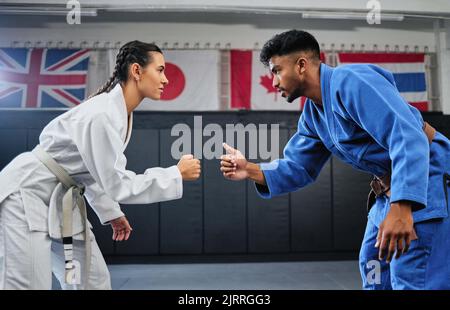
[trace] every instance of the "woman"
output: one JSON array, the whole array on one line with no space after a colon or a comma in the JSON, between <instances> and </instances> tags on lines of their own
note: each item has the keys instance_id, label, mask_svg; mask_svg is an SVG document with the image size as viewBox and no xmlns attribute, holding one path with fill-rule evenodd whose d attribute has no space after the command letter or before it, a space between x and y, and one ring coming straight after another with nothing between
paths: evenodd
<instances>
[{"instance_id":1,"label":"woman","mask_svg":"<svg viewBox=\"0 0 450 310\"><path fill-rule=\"evenodd\" d=\"M0 278L0 289L51 289L51 269L55 273L63 288L111 289L109 272L86 219L83 194L93 208L103 224L111 224L114 232L113 239L119 241L128 239L131 229L118 203L136 204L151 203L182 198L182 180L196 180L200 174L200 162L191 155L184 155L176 166L165 168L149 168L141 175L125 169L127 160L123 153L130 138L132 126L132 113L144 98L159 100L168 81L164 73L165 64L162 52L156 45L133 41L123 45L117 56L115 70L110 80L85 102L54 119L44 128L39 138L40 144L31 152L20 154L0 172L0 254L3 258L3 266Z\"/></svg>"}]
</instances>

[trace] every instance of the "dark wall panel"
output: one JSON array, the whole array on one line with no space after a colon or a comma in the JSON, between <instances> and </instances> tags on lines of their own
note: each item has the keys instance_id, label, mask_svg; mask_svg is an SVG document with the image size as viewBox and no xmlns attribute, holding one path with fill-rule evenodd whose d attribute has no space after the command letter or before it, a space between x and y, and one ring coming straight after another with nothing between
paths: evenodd
<instances>
[{"instance_id":1,"label":"dark wall panel","mask_svg":"<svg viewBox=\"0 0 450 310\"><path fill-rule=\"evenodd\" d=\"M27 134L26 129L0 129L0 146L1 144L0 153L0 169L2 169L13 159L19 154L27 150Z\"/></svg>"},{"instance_id":2,"label":"dark wall panel","mask_svg":"<svg viewBox=\"0 0 450 310\"><path fill-rule=\"evenodd\" d=\"M103 255L115 255L115 247L112 238L113 233L110 225L102 225L99 220L97 216L93 210L86 201L87 205L88 217L89 221L92 225L95 238Z\"/></svg>"},{"instance_id":3,"label":"dark wall panel","mask_svg":"<svg viewBox=\"0 0 450 310\"><path fill-rule=\"evenodd\" d=\"M316 181L312 184L295 192L291 193L291 223L292 245L292 250L296 252L309 251L332 250L333 246L332 237L332 195L331 172L331 162L329 161L323 168Z\"/></svg>"},{"instance_id":4,"label":"dark wall panel","mask_svg":"<svg viewBox=\"0 0 450 310\"><path fill-rule=\"evenodd\" d=\"M246 191L245 182L233 182L224 178L220 169L220 159L214 159L212 160L204 160L204 165L203 169L204 173L204 219L205 253L245 253L247 250L247 233L246 200L245 202Z\"/></svg>"},{"instance_id":5,"label":"dark wall panel","mask_svg":"<svg viewBox=\"0 0 450 310\"><path fill-rule=\"evenodd\" d=\"M39 135L41 134L42 130L43 129L29 129L27 135L27 150L31 150L30 151L38 144L39 144Z\"/></svg>"},{"instance_id":6,"label":"dark wall panel","mask_svg":"<svg viewBox=\"0 0 450 310\"><path fill-rule=\"evenodd\" d=\"M371 176L355 170L334 157L324 168L315 183L294 193L269 200L262 199L257 195L252 182L234 182L225 180L219 170L219 159L202 160L202 178L196 182L184 182L184 194L181 200L160 203L139 205L122 205L124 210L134 230L129 241L120 243L111 241L112 231L110 226L102 226L93 211L89 209L89 217L102 252L106 255L158 255L173 254L186 255L193 254L292 253L321 252L325 253L358 252L367 220L365 204ZM135 112L133 136L126 151L129 169L139 173L150 167L167 167L178 162L170 156L172 143L177 137L170 137L170 130L175 124L186 123L190 129L194 128L194 114L189 112ZM37 143L42 128L52 119L63 112L44 111L3 111L0 115L0 169L20 153L32 149ZM291 112L204 112L203 117L203 127L210 123L216 123L223 127L227 124L270 124L275 123L280 125L280 153L297 124L298 115ZM424 118L447 136L450 131L450 118L437 113L425 113ZM203 140L200 133L200 146ZM258 158L252 162L260 162Z\"/></svg>"},{"instance_id":7,"label":"dark wall panel","mask_svg":"<svg viewBox=\"0 0 450 310\"><path fill-rule=\"evenodd\" d=\"M122 205L122 210L125 214L133 230L130 239L125 242L116 242L116 254L121 255L132 255L136 254L143 255L153 255L159 253L159 203L145 204ZM146 129L136 129L133 130L131 139L126 149L125 154L127 158L127 169L139 173L143 173L146 169L159 166L159 134L158 130Z\"/></svg>"},{"instance_id":8,"label":"dark wall panel","mask_svg":"<svg viewBox=\"0 0 450 310\"><path fill-rule=\"evenodd\" d=\"M247 181L248 188L247 193L248 205L249 245L249 253L290 252L290 242L289 195L285 194L268 200L260 198L255 189L253 182ZM286 143L288 138L288 129L280 129L279 138L280 152L279 156L281 156L283 147Z\"/></svg>"},{"instance_id":9,"label":"dark wall panel","mask_svg":"<svg viewBox=\"0 0 450 310\"><path fill-rule=\"evenodd\" d=\"M333 158L333 186L334 208L333 212L334 228L334 241L336 250L358 250L361 244L367 219L367 213L366 206L367 196L370 188L369 185L371 179L371 175L356 170L349 165L336 158Z\"/></svg>"},{"instance_id":10,"label":"dark wall panel","mask_svg":"<svg viewBox=\"0 0 450 310\"><path fill-rule=\"evenodd\" d=\"M165 202L161 202L160 217L160 254L199 254L203 252L203 182L201 177L200 180L184 182L183 187L183 195L182 199ZM173 159L171 152L172 143L179 137L171 137L171 130L160 130L160 162L162 167L168 167L177 164L178 160ZM192 147L194 144L192 134Z\"/></svg>"}]
</instances>

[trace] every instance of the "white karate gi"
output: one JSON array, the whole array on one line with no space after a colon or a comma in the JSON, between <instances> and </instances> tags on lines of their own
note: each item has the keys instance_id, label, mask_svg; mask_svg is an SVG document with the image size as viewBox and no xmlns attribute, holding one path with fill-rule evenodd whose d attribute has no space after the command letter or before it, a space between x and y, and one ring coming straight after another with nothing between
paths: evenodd
<instances>
[{"instance_id":1,"label":"white karate gi","mask_svg":"<svg viewBox=\"0 0 450 310\"><path fill-rule=\"evenodd\" d=\"M118 203L137 204L151 203L182 198L182 178L177 166L166 168L149 168L142 175L126 170L126 158L123 153L130 138L132 127L132 114L129 119L121 86L117 85L109 92L94 97L52 120L44 129L39 138L40 144L72 177L76 181L86 186L85 197L103 224L124 215ZM61 242L61 200L65 190L56 178L30 151L19 155L0 172L0 288L9 289L51 289L51 253L59 264L53 264L53 271L64 287L64 259ZM109 273L92 232L92 253L88 289L110 289ZM79 209L73 208L74 258L80 262L83 268L84 247L83 234L84 229ZM86 288L85 282L78 288Z\"/></svg>"}]
</instances>

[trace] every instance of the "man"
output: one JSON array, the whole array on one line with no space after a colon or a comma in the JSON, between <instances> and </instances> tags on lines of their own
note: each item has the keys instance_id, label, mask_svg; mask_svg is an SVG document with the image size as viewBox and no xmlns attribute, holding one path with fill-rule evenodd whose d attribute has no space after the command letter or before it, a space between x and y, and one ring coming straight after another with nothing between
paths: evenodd
<instances>
[{"instance_id":1,"label":"man","mask_svg":"<svg viewBox=\"0 0 450 310\"><path fill-rule=\"evenodd\" d=\"M423 121L419 111L410 105L400 96L391 73L377 66L368 64L348 65L332 68L320 62L319 44L311 34L303 31L291 30L275 36L264 45L260 56L262 63L269 66L274 75L273 84L290 103L302 95L308 98L298 124L298 130L285 147L284 158L265 164L256 165L247 161L240 152L225 144L228 155L222 156L221 170L226 178L233 180L242 180L248 178L254 181L258 192L264 199L296 190L313 182L326 162L332 154L356 168L367 172L375 176L368 206L370 210L365 234L360 253L360 268L364 289L450 289L450 221L448 217L448 189L450 185L450 141ZM373 266L367 262L380 259L381 281L371 281L367 277Z\"/></svg>"}]
</instances>

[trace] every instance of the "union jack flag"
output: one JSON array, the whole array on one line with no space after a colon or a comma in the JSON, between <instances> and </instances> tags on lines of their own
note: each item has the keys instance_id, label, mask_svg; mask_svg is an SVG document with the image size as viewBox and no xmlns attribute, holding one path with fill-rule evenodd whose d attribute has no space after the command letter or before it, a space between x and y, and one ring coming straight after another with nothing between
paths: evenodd
<instances>
[{"instance_id":1,"label":"union jack flag","mask_svg":"<svg viewBox=\"0 0 450 310\"><path fill-rule=\"evenodd\" d=\"M0 50L0 108L64 108L76 106L82 102L85 97L87 74L89 59L89 50L85 49L45 49L37 48L33 49L21 48L4 48Z\"/></svg>"}]
</instances>

